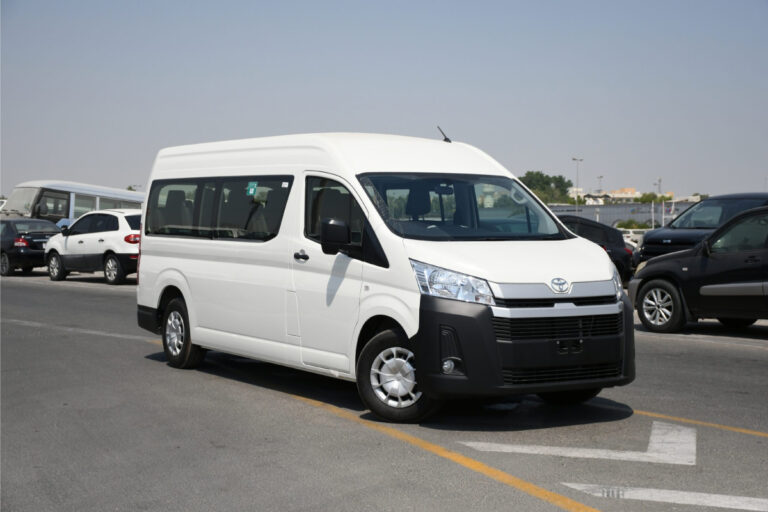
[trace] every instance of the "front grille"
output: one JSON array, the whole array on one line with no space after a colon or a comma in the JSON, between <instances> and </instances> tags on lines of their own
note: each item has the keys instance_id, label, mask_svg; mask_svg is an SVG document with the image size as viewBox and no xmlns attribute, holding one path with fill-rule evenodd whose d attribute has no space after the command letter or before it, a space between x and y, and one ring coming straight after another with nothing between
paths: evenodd
<instances>
[{"instance_id":1,"label":"front grille","mask_svg":"<svg viewBox=\"0 0 768 512\"><path fill-rule=\"evenodd\" d=\"M619 314L564 317L509 318L494 317L492 321L495 333L496 339L507 341L541 339L555 340L572 339L581 339L602 336L618 335L622 332L623 324L623 314Z\"/></svg>"},{"instance_id":2,"label":"front grille","mask_svg":"<svg viewBox=\"0 0 768 512\"><path fill-rule=\"evenodd\" d=\"M560 367L554 368L550 367L546 368L520 369L510 368L502 370L503 378L505 384L529 384L546 383L579 380L604 379L605 378L617 377L621 375L621 362L614 363L587 365Z\"/></svg>"},{"instance_id":3,"label":"front grille","mask_svg":"<svg viewBox=\"0 0 768 512\"><path fill-rule=\"evenodd\" d=\"M554 307L556 303L572 303L578 306L613 304L617 302L615 295L609 295L605 296L581 297L574 298L564 297L541 299L512 299L494 298L496 305L500 307L515 308L539 308Z\"/></svg>"}]
</instances>

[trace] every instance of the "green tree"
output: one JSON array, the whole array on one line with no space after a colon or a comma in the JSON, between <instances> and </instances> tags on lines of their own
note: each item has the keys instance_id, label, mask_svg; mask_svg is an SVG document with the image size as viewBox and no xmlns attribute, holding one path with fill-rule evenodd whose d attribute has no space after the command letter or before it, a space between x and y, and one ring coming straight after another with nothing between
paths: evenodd
<instances>
[{"instance_id":1,"label":"green tree","mask_svg":"<svg viewBox=\"0 0 768 512\"><path fill-rule=\"evenodd\" d=\"M568 189L572 186L572 182L561 175L551 176L541 171L527 171L520 179L523 183L535 193L540 199L546 203L565 203L572 202L568 195Z\"/></svg>"}]
</instances>

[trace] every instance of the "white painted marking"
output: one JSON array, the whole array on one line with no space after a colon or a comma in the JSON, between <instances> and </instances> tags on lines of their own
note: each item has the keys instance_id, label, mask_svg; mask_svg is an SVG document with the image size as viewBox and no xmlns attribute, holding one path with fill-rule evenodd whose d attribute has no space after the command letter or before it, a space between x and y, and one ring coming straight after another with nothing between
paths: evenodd
<instances>
[{"instance_id":1,"label":"white painted marking","mask_svg":"<svg viewBox=\"0 0 768 512\"><path fill-rule=\"evenodd\" d=\"M663 422L654 421L652 427L648 448L646 452L584 448L558 447L535 445L522 445L476 442L460 442L465 445L480 451L508 453L519 453L539 455L549 455L566 457L628 461L688 465L696 465L696 429Z\"/></svg>"},{"instance_id":2,"label":"white painted marking","mask_svg":"<svg viewBox=\"0 0 768 512\"><path fill-rule=\"evenodd\" d=\"M123 339L130 339L144 341L152 340L156 339L146 336L141 336L86 329L48 324L37 322L14 319L4 319L2 322L35 328L44 328L59 331L80 334Z\"/></svg>"},{"instance_id":3,"label":"white painted marking","mask_svg":"<svg viewBox=\"0 0 768 512\"><path fill-rule=\"evenodd\" d=\"M768 512L768 499L682 491L646 488L611 486L588 484L562 483L567 486L593 496L609 498L635 500L719 508L738 510Z\"/></svg>"}]
</instances>

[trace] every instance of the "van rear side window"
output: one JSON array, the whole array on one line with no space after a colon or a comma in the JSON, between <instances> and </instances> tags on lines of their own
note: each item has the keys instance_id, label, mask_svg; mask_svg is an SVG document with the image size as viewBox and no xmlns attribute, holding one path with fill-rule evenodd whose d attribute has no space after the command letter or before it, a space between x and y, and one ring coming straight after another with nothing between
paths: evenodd
<instances>
[{"instance_id":1,"label":"van rear side window","mask_svg":"<svg viewBox=\"0 0 768 512\"><path fill-rule=\"evenodd\" d=\"M293 178L289 176L249 176L251 177L210 178L156 181L153 185L148 200L146 234L240 240L265 241L275 237L279 230Z\"/></svg>"}]
</instances>

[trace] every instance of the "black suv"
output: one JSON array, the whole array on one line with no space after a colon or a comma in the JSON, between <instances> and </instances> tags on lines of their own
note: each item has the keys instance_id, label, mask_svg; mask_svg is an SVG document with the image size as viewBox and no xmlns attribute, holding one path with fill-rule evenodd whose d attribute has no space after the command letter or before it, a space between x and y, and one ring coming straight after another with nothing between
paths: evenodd
<instances>
[{"instance_id":1,"label":"black suv","mask_svg":"<svg viewBox=\"0 0 768 512\"><path fill-rule=\"evenodd\" d=\"M665 226L647 232L644 236L642 246L636 253L635 264L660 255L691 248L740 212L753 208L768 205L768 193L745 193L709 197L691 206Z\"/></svg>"},{"instance_id":2,"label":"black suv","mask_svg":"<svg viewBox=\"0 0 768 512\"><path fill-rule=\"evenodd\" d=\"M601 223L580 217L571 215L558 215L558 218L574 233L599 245L605 250L616 267L623 282L628 282L632 275L632 250L627 248L622 233L617 229Z\"/></svg>"},{"instance_id":3,"label":"black suv","mask_svg":"<svg viewBox=\"0 0 768 512\"><path fill-rule=\"evenodd\" d=\"M739 214L693 248L657 257L640 264L629 286L629 295L644 326L653 332L673 332L681 329L687 321L695 321L699 318L715 318L728 327L747 327L760 318L768 318L768 206L750 210Z\"/></svg>"}]
</instances>

